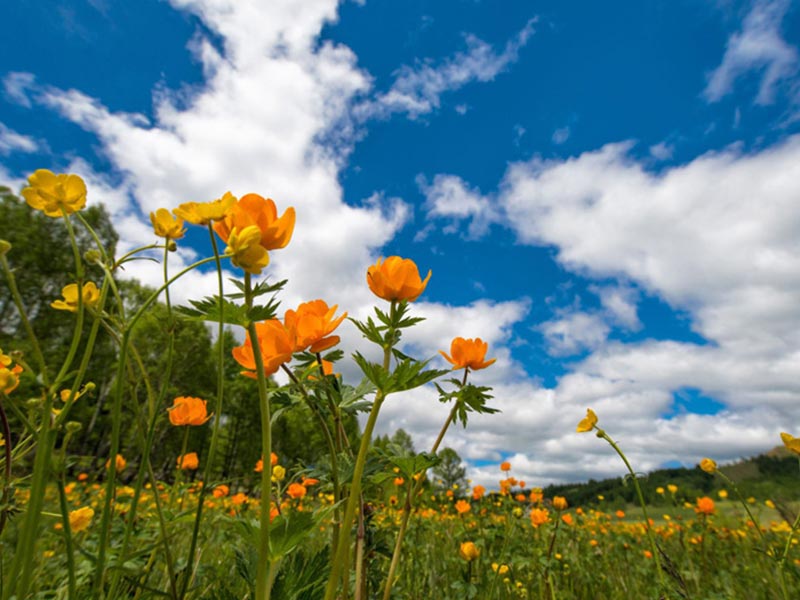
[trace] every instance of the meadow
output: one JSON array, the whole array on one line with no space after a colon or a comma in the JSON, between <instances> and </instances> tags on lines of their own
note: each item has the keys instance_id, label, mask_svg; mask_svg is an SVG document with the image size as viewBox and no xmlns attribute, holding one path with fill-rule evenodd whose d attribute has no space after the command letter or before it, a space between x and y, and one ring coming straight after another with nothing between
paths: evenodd
<instances>
[{"instance_id":1,"label":"meadow","mask_svg":"<svg viewBox=\"0 0 800 600\"><path fill-rule=\"evenodd\" d=\"M64 245L48 249L67 284L37 283L37 295L53 293L37 311L19 283L36 266L23 236L0 243L0 264L14 314L3 314L17 333L0 348L0 403L2 494L0 509L0 598L31 598L400 599L699 598L788 599L800 597L800 552L797 547L798 507L747 495L711 459L698 460L703 476L718 482L716 497L695 495L668 481L645 498L638 473L601 419L589 407L574 435L592 435L612 447L629 473L633 503L607 502L600 496L581 507L564 495L548 496L515 477L512 463L499 464L496 489L443 483L432 475L442 463L448 429L454 424L467 425L472 414L493 414L491 389L470 383L470 373L493 367L489 345L477 337L441 341L448 370L437 369L401 351L404 331L425 325L412 306L432 280L410 259L392 256L365 267L367 285L377 299L372 317L349 320L382 358L376 362L360 351L345 358L336 331L349 314L320 298L283 310L278 299L285 282L268 280L270 252L289 251L296 213L256 194L188 204L151 213L155 242L115 257L112 236L85 210L87 189L80 176L40 170L30 176L21 201L9 200L16 213L45 232L59 227ZM423 385L434 385L450 411L432 448L421 453L373 436L385 399ZM219 293L183 307L172 306L170 292L186 272L207 265L216 269ZM208 229L208 254L183 271L170 274L167 259L191 225ZM118 277L127 262L142 259L161 261L163 285L155 290L133 287ZM284 459L280 452L295 416L304 423L299 446L319 445L315 460ZM200 353L186 350L208 325L214 328L218 340L200 370ZM343 383L336 366L352 359L364 375L358 386ZM41 337L53 329L52 314L66 333L59 352ZM788 452L800 456L800 440L785 432L781 439ZM239 274L226 294L223 285L223 266ZM204 398L197 395L200 376L209 376ZM245 342L235 342L229 328L239 328ZM288 382L280 386L272 376L280 371ZM239 446L247 425L254 434Z\"/></svg>"}]
</instances>

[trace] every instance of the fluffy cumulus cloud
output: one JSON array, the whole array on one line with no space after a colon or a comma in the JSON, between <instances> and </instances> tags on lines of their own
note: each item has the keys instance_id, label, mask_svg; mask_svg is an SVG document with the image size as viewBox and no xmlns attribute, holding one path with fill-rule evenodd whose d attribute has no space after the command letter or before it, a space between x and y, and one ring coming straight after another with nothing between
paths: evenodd
<instances>
[{"instance_id":1,"label":"fluffy cumulus cloud","mask_svg":"<svg viewBox=\"0 0 800 600\"><path fill-rule=\"evenodd\" d=\"M781 31L782 20L791 6L789 0L756 0L743 22L741 29L730 36L720 65L709 74L704 96L709 102L716 102L731 92L737 80L751 72L758 72L761 77L758 93L755 100L757 104L769 104L773 102L776 94L776 88L784 81L794 78L798 71L798 50L784 40Z\"/></svg>"},{"instance_id":2,"label":"fluffy cumulus cloud","mask_svg":"<svg viewBox=\"0 0 800 600\"><path fill-rule=\"evenodd\" d=\"M0 121L0 155L7 155L13 152L22 152L26 153L35 152L39 146L33 138L20 134L9 128Z\"/></svg>"},{"instance_id":3,"label":"fluffy cumulus cloud","mask_svg":"<svg viewBox=\"0 0 800 600\"><path fill-rule=\"evenodd\" d=\"M473 457L510 457L520 476L532 482L620 473L619 465L593 436L575 436L573 429L587 407L595 408L608 430L619 437L641 470L676 460L689 465L708 452L723 460L755 453L779 443L778 432L798 421L800 388L800 241L795 234L800 224L800 135L767 148L745 153L739 146L705 154L687 163L653 173L631 155L632 142L613 143L565 160L534 159L511 164L490 200L521 243L555 248L558 260L567 270L602 283L588 287L600 302L600 308L555 307L553 318L539 326L552 354L566 356L589 352L550 390L524 379L513 385L501 382L495 392L504 417L480 417L477 427L453 442ZM637 308L641 291L660 298L689 316L692 329L708 343L650 340L624 343L607 337L613 328L635 332L643 327ZM713 415L676 411L675 394L690 387L722 402L723 410ZM496 465L474 469L474 479L494 483L498 475ZM459 188L469 189L469 184L459 180Z\"/></svg>"},{"instance_id":4,"label":"fluffy cumulus cloud","mask_svg":"<svg viewBox=\"0 0 800 600\"><path fill-rule=\"evenodd\" d=\"M469 220L468 231L468 237L477 238L486 234L491 224L500 221L500 214L490 199L483 196L479 190L471 188L459 177L451 175L436 175L430 184L423 175L418 177L417 182L421 192L425 195L427 216L439 219L452 219L452 224L445 228L445 232L452 233L458 230L458 226L461 221Z\"/></svg>"}]
</instances>

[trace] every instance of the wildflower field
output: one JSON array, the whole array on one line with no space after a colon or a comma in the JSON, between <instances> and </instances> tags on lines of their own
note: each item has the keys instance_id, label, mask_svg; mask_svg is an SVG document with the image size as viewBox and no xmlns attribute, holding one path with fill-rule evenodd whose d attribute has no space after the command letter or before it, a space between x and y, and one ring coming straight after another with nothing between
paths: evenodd
<instances>
[{"instance_id":1,"label":"wildflower field","mask_svg":"<svg viewBox=\"0 0 800 600\"><path fill-rule=\"evenodd\" d=\"M34 312L23 282L29 269L24 239L0 242L0 267L14 313L3 313L20 333L0 349L0 405L2 492L0 507L0 595L3 600L30 598L314 599L703 598L800 598L800 553L795 535L800 519L792 505L776 506L770 498L746 497L712 460L698 457L699 469L724 487L715 497L692 495L672 482L645 495L635 469L613 437L613 428L589 407L573 435L590 435L611 446L628 472L634 503L575 506L569 497L545 494L515 477L513 463L498 464L496 488L442 484L430 475L442 462L448 428L468 425L472 414L492 414L492 389L472 384L470 374L493 366L489 345L479 338L442 339L442 355L452 369L439 370L401 351L404 332L427 324L414 314L414 303L436 279L409 259L392 256L365 266L365 283L377 298L374 313L364 320L348 319L363 335L364 350L345 356L336 331L348 318L347 309L317 298L288 309L279 303L283 282L268 277L272 251L290 252L296 212L254 193L152 212L154 243L115 257L114 238L86 206L87 188L80 176L37 170L19 199L6 198L17 217L64 241L63 285ZM422 453L374 438L383 402L422 385L434 385L450 411L433 446ZM179 307L170 303L170 292L186 272L208 265L217 269L219 294ZM183 271L170 273L166 259L192 225L208 229L208 254ZM155 290L131 286L119 277L127 262L142 259L161 261L164 285ZM305 424L302 444L321 448L314 461L286 461L279 450L293 415ZM217 340L209 357L191 351L191 337L212 326ZM355 386L344 382L336 369L343 361L355 361L364 377ZM63 352L43 342L56 326L67 328ZM236 269L235 292L223 293L223 268ZM788 451L800 456L800 440L785 432L781 440ZM197 394L203 381L213 389L205 398ZM280 386L272 376L280 372L287 383ZM12 237L4 225L0 238Z\"/></svg>"}]
</instances>

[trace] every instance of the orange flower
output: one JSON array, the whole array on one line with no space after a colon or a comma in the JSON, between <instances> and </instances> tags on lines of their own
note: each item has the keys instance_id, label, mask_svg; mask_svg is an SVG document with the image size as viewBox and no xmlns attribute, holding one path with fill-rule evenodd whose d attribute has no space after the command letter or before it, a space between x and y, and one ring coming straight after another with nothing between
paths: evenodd
<instances>
[{"instance_id":1,"label":"orange flower","mask_svg":"<svg viewBox=\"0 0 800 600\"><path fill-rule=\"evenodd\" d=\"M301 482L304 487L308 487L316 485L319 483L319 480L314 478L304 478L302 482Z\"/></svg>"},{"instance_id":2,"label":"orange flower","mask_svg":"<svg viewBox=\"0 0 800 600\"><path fill-rule=\"evenodd\" d=\"M274 200L264 198L257 194L248 194L239 199L237 203L230 208L222 220L215 223L214 230L227 244L231 231L235 228L241 231L250 226L257 226L261 233L260 244L265 250L281 249L287 246L291 238L295 224L295 211L293 207L289 207L279 219Z\"/></svg>"},{"instance_id":3,"label":"orange flower","mask_svg":"<svg viewBox=\"0 0 800 600\"><path fill-rule=\"evenodd\" d=\"M478 558L480 554L480 551L473 542L469 541L467 542L461 543L459 551L461 558L468 562L470 562Z\"/></svg>"},{"instance_id":4,"label":"orange flower","mask_svg":"<svg viewBox=\"0 0 800 600\"><path fill-rule=\"evenodd\" d=\"M207 413L207 402L199 398L193 397L176 397L173 402L173 406L168 409L169 419L172 425L179 426L197 426L202 425L208 421L210 417Z\"/></svg>"},{"instance_id":5,"label":"orange flower","mask_svg":"<svg viewBox=\"0 0 800 600\"><path fill-rule=\"evenodd\" d=\"M127 463L123 456L118 453L115 458L115 462L116 472L118 473L125 469ZM105 464L106 469L110 469L110 458Z\"/></svg>"},{"instance_id":6,"label":"orange flower","mask_svg":"<svg viewBox=\"0 0 800 600\"><path fill-rule=\"evenodd\" d=\"M511 466L510 462L506 461L505 461L501 463L500 467L501 471L506 472L507 472L511 470Z\"/></svg>"},{"instance_id":7,"label":"orange flower","mask_svg":"<svg viewBox=\"0 0 800 600\"><path fill-rule=\"evenodd\" d=\"M290 361L294 350L294 341L293 336L278 319L272 319L267 321L256 323L255 327L264 367L264 374L268 376L274 374L282 364ZM233 358L246 369L242 374L252 378L256 378L255 370L256 366L252 343L249 333L244 345L233 349Z\"/></svg>"},{"instance_id":8,"label":"orange flower","mask_svg":"<svg viewBox=\"0 0 800 600\"><path fill-rule=\"evenodd\" d=\"M233 505L239 506L249 502L249 497L245 494L240 492L231 497L231 501Z\"/></svg>"},{"instance_id":9,"label":"orange flower","mask_svg":"<svg viewBox=\"0 0 800 600\"><path fill-rule=\"evenodd\" d=\"M306 495L307 491L306 487L304 485L297 483L291 483L287 489L287 493L291 498L296 499L301 499Z\"/></svg>"},{"instance_id":10,"label":"orange flower","mask_svg":"<svg viewBox=\"0 0 800 600\"><path fill-rule=\"evenodd\" d=\"M423 292L431 276L431 270L423 282L420 277L417 265L411 260L392 255L384 260L380 259L373 265L368 268L367 275L367 282L371 291L377 296L388 301L415 301Z\"/></svg>"},{"instance_id":11,"label":"orange flower","mask_svg":"<svg viewBox=\"0 0 800 600\"><path fill-rule=\"evenodd\" d=\"M543 492L540 488L533 488L530 493L529 498L530 502L534 503L538 503L542 501L544 497Z\"/></svg>"},{"instance_id":12,"label":"orange flower","mask_svg":"<svg viewBox=\"0 0 800 600\"><path fill-rule=\"evenodd\" d=\"M229 493L229 486L221 484L214 488L212 493L215 498L221 498L226 497Z\"/></svg>"},{"instance_id":13,"label":"orange flower","mask_svg":"<svg viewBox=\"0 0 800 600\"><path fill-rule=\"evenodd\" d=\"M453 370L468 368L474 370L484 369L494 363L497 359L491 359L485 362L485 357L488 347L488 342L483 342L480 338L470 339L466 339L457 337L451 341L450 356L443 351L439 352L445 359L453 365Z\"/></svg>"},{"instance_id":14,"label":"orange flower","mask_svg":"<svg viewBox=\"0 0 800 600\"><path fill-rule=\"evenodd\" d=\"M473 496L473 500L479 500L484 496L485 492L485 487L480 485L477 485L473 487L472 496Z\"/></svg>"},{"instance_id":15,"label":"orange flower","mask_svg":"<svg viewBox=\"0 0 800 600\"><path fill-rule=\"evenodd\" d=\"M195 470L199 467L199 462L198 455L194 452L192 452L178 457L177 462L178 468L185 470Z\"/></svg>"},{"instance_id":16,"label":"orange flower","mask_svg":"<svg viewBox=\"0 0 800 600\"><path fill-rule=\"evenodd\" d=\"M455 508L458 514L464 514L470 511L471 507L470 503L463 499L459 500L455 503Z\"/></svg>"},{"instance_id":17,"label":"orange flower","mask_svg":"<svg viewBox=\"0 0 800 600\"><path fill-rule=\"evenodd\" d=\"M88 474L84 473L79 473L77 477L77 480L81 482L88 480Z\"/></svg>"},{"instance_id":18,"label":"orange flower","mask_svg":"<svg viewBox=\"0 0 800 600\"><path fill-rule=\"evenodd\" d=\"M396 477L395 479L394 477L394 485L400 487L398 486L402 486L405 482L404 478L400 477Z\"/></svg>"},{"instance_id":19,"label":"orange flower","mask_svg":"<svg viewBox=\"0 0 800 600\"><path fill-rule=\"evenodd\" d=\"M553 509L560 511L566 510L568 506L567 500L563 497L555 496L552 501Z\"/></svg>"},{"instance_id":20,"label":"orange flower","mask_svg":"<svg viewBox=\"0 0 800 600\"><path fill-rule=\"evenodd\" d=\"M574 523L573 518L571 514L567 513L566 513L561 516L561 520L567 525L570 526Z\"/></svg>"},{"instance_id":21,"label":"orange flower","mask_svg":"<svg viewBox=\"0 0 800 600\"><path fill-rule=\"evenodd\" d=\"M544 524L549 521L549 512L545 509L535 508L531 510L530 516L531 523L534 528L538 528L539 526Z\"/></svg>"},{"instance_id":22,"label":"orange flower","mask_svg":"<svg viewBox=\"0 0 800 600\"><path fill-rule=\"evenodd\" d=\"M625 512L621 510L617 510L615 514L616 517L620 519L622 519L626 517Z\"/></svg>"},{"instance_id":23,"label":"orange flower","mask_svg":"<svg viewBox=\"0 0 800 600\"><path fill-rule=\"evenodd\" d=\"M715 510L715 505L713 500L709 497L702 497L697 499L697 503L695 509L696 513L700 514L709 515L714 514Z\"/></svg>"},{"instance_id":24,"label":"orange flower","mask_svg":"<svg viewBox=\"0 0 800 600\"><path fill-rule=\"evenodd\" d=\"M13 368L9 369L4 366L0 366L0 392L7 394L11 393L19 384L19 380L18 375L24 370L21 366L17 364Z\"/></svg>"},{"instance_id":25,"label":"orange flower","mask_svg":"<svg viewBox=\"0 0 800 600\"><path fill-rule=\"evenodd\" d=\"M338 306L337 304L329 308L325 301L319 299L300 304L297 310L287 310L284 319L285 328L294 333L295 339L294 351L298 352L308 349L314 353L321 352L335 345L340 341L339 337L330 335L341 323L347 316L346 312L334 320L334 316Z\"/></svg>"}]
</instances>

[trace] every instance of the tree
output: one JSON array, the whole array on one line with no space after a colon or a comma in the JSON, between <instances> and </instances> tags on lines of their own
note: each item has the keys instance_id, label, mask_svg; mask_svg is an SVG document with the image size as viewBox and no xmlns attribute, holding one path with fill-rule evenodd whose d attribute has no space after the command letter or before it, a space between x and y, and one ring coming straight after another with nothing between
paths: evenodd
<instances>
[{"instance_id":1,"label":"tree","mask_svg":"<svg viewBox=\"0 0 800 600\"><path fill-rule=\"evenodd\" d=\"M463 490L467 487L466 476L466 469L462 464L462 459L455 450L445 447L437 453L441 461L438 465L433 468L434 484L444 490L452 489L457 485L459 490Z\"/></svg>"}]
</instances>

